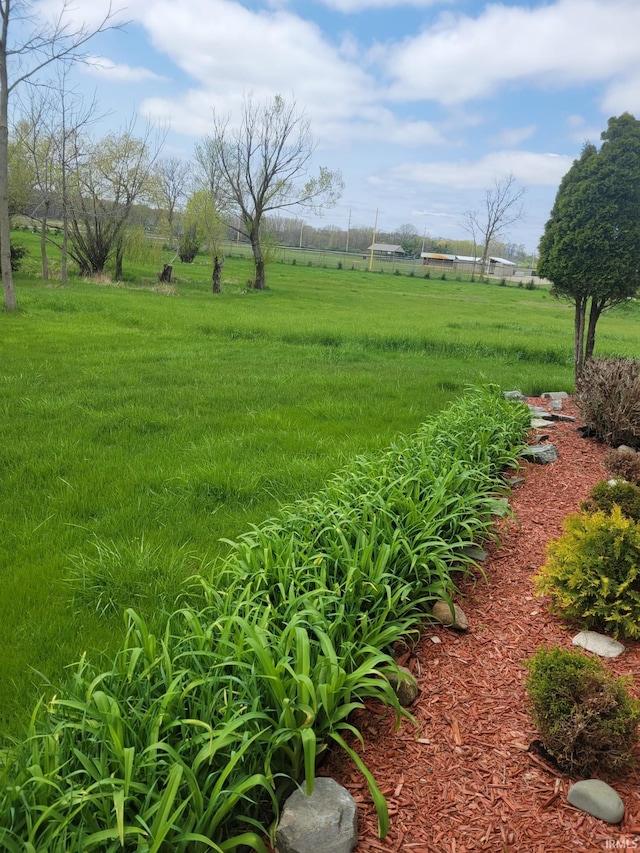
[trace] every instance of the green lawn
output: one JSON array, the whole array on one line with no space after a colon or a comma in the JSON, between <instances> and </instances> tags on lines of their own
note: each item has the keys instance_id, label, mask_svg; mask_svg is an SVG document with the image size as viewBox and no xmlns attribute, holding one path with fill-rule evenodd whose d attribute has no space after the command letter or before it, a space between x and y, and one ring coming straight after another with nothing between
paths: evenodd
<instances>
[{"instance_id":1,"label":"green lawn","mask_svg":"<svg viewBox=\"0 0 640 853\"><path fill-rule=\"evenodd\" d=\"M54 681L82 653L113 649L123 635L122 607L132 604L150 618L172 603L180 579L213 560L226 546L219 539L234 537L296 497L313 493L352 456L386 446L396 434L412 432L425 418L470 386L490 382L529 393L572 388L572 310L549 295L548 291L334 269L274 264L268 271L269 290L259 293L243 289L252 269L246 260L229 259L224 270L222 295L209 293L210 264L201 258L194 266L176 266L177 282L171 295L155 292L153 266L128 270L136 279L121 287L74 281L65 287L27 275L17 276L18 313L0 315L2 359L0 374L2 418L0 510L3 532L0 549L0 730L19 732L42 686L42 674ZM640 355L635 304L602 319L597 351Z\"/></svg>"}]
</instances>

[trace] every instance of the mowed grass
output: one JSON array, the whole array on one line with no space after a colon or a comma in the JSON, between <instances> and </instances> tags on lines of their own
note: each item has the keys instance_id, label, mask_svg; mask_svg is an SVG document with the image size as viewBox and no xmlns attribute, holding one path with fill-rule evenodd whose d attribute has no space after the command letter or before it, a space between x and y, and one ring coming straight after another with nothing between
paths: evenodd
<instances>
[{"instance_id":1,"label":"mowed grass","mask_svg":"<svg viewBox=\"0 0 640 853\"><path fill-rule=\"evenodd\" d=\"M0 544L0 730L20 733L46 678L54 682L86 650L90 656L114 649L124 634L123 608L132 606L158 625L173 604L183 578L210 565L228 547L221 539L235 537L275 512L280 504L321 489L329 476L356 455L384 447L399 433L408 433L468 386L491 382L530 393L571 387L572 311L545 291L350 271L275 265L269 270L269 290L260 294L244 289L252 269L246 261L230 259L225 267L223 294L210 294L208 262L175 268L178 280L171 295L153 291L153 269L139 268L127 286L115 287L75 281L63 288L24 276L16 279L20 312L0 315L2 359L0 387L3 433L0 448L0 515L3 533ZM634 306L602 320L600 351L638 355L636 310Z\"/></svg>"}]
</instances>

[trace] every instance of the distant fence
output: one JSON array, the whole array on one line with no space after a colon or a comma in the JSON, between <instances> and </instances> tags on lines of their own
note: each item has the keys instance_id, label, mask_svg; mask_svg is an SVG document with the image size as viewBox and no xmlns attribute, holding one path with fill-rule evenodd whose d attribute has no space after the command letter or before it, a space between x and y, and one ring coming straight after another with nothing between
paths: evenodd
<instances>
[{"instance_id":1,"label":"distant fence","mask_svg":"<svg viewBox=\"0 0 640 853\"><path fill-rule=\"evenodd\" d=\"M267 248L266 254L270 262L302 266L364 271L383 272L414 277L463 281L479 280L479 272L464 271L445 266L439 267L432 262L428 265L424 264L421 258L389 257L374 254L373 260L368 252L351 252L313 249L302 247L279 246ZM536 286L547 283L531 273L531 268L516 269L513 275L506 277L506 281L522 286ZM225 253L231 257L253 258L250 244L240 242L232 242L225 245ZM486 274L487 279L500 282L504 279L501 275L494 276Z\"/></svg>"}]
</instances>

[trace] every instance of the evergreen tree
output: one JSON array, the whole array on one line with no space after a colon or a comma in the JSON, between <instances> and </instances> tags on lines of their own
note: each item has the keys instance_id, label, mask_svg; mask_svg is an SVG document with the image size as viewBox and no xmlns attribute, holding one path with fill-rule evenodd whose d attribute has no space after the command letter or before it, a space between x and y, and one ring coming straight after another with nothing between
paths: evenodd
<instances>
[{"instance_id":1,"label":"evergreen tree","mask_svg":"<svg viewBox=\"0 0 640 853\"><path fill-rule=\"evenodd\" d=\"M640 122L627 112L609 120L607 130L601 134L602 144L599 150L592 144L586 144L561 183L539 247L540 257L537 271L552 282L552 292L557 296L574 302L574 365L576 382L580 377L584 364L593 355L597 322L604 311L636 294L640 286L640 265L638 261L640 242Z\"/></svg>"}]
</instances>

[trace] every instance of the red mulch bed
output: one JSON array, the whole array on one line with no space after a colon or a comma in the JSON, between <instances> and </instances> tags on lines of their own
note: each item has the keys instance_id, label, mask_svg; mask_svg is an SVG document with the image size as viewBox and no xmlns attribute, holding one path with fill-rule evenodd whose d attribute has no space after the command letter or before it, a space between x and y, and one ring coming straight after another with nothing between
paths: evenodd
<instances>
[{"instance_id":1,"label":"red mulch bed","mask_svg":"<svg viewBox=\"0 0 640 853\"><path fill-rule=\"evenodd\" d=\"M559 451L559 460L549 465L523 464L525 483L514 487L511 503L516 519L509 522L485 564L486 581L479 575L463 585L459 600L471 624L467 634L432 626L404 661L419 679L420 695L410 709L417 722L417 728L405 720L396 732L394 715L373 704L356 719L366 741L361 753L388 800L391 828L383 842L378 838L376 814L364 779L348 759L336 752L322 771L344 784L358 802L360 840L356 851L405 851L413 853L467 853L484 850L493 853L551 853L640 848L640 770L609 781L625 802L626 814L621 826L612 826L571 807L565 797L574 780L564 776L529 747L539 736L526 710L525 662L541 644L572 648L571 638L581 629L549 613L548 601L534 596L532 576L544 561L546 542L560 536L563 518L576 511L595 483L609 477L602 461L606 448L576 433L577 423L561 423L547 432ZM640 675L640 642L624 640L625 653L607 664L616 675ZM579 417L570 400L565 400L562 412Z\"/></svg>"}]
</instances>

